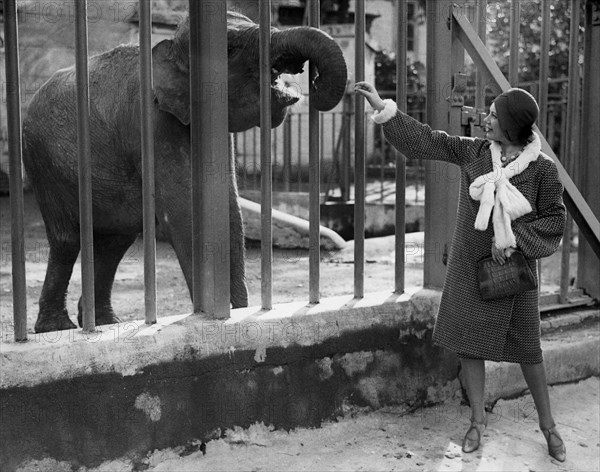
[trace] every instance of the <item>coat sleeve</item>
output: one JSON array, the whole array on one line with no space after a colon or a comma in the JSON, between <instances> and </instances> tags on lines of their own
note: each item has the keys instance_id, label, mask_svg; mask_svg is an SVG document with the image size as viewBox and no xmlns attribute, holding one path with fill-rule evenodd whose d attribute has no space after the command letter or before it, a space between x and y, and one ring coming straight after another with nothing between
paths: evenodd
<instances>
[{"instance_id":1,"label":"coat sleeve","mask_svg":"<svg viewBox=\"0 0 600 472\"><path fill-rule=\"evenodd\" d=\"M556 166L553 162L546 162L547 169L541 178L537 199L537 216L534 220L520 222L518 218L513 223L512 228L516 238L517 246L528 259L539 259L552 255L558 248L565 229L566 217L566 209L563 203L562 195L564 188L559 178Z\"/></svg>"},{"instance_id":2,"label":"coat sleeve","mask_svg":"<svg viewBox=\"0 0 600 472\"><path fill-rule=\"evenodd\" d=\"M439 160L462 166L478 158L486 141L481 139L458 136L452 136L443 131L435 130L395 108L395 114L386 121L374 119L374 121L382 123L386 140L407 157L413 159Z\"/></svg>"}]
</instances>

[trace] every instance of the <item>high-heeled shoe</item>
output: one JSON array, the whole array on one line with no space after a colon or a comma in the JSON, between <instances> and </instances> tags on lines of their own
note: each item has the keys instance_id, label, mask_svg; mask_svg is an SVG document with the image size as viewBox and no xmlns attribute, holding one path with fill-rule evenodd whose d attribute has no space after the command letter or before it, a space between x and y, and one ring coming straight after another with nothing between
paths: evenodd
<instances>
[{"instance_id":1,"label":"high-heeled shoe","mask_svg":"<svg viewBox=\"0 0 600 472\"><path fill-rule=\"evenodd\" d=\"M564 462L566 459L566 448L564 443L561 437L556 430L554 425L553 427L546 429L541 429L542 432L547 442L549 455L560 462ZM551 445L551 437L554 437L560 441L560 444Z\"/></svg>"},{"instance_id":2,"label":"high-heeled shoe","mask_svg":"<svg viewBox=\"0 0 600 472\"><path fill-rule=\"evenodd\" d=\"M476 451L480 446L482 436L484 431L487 426L487 417L482 424L471 420L471 426L467 431L463 440L462 447L462 451L466 453L470 453ZM472 431L475 431L477 438L473 439L469 437Z\"/></svg>"}]
</instances>

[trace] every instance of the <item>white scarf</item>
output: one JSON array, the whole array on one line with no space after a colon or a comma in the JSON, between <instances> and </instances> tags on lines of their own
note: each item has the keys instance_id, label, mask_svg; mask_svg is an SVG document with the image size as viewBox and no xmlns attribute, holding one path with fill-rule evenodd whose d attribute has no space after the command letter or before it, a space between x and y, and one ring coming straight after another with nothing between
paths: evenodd
<instances>
[{"instance_id":1,"label":"white scarf","mask_svg":"<svg viewBox=\"0 0 600 472\"><path fill-rule=\"evenodd\" d=\"M493 208L493 223L495 246L501 250L511 247L516 247L516 240L511 228L511 221L516 219L532 211L531 205L521 192L510 183L509 179L522 172L534 161L539 157L541 150L541 141L537 134L533 132L533 140L528 143L518 157L506 167L502 167L501 158L501 146L496 142L492 142L490 146L493 168L492 172L477 177L469 187L470 197L481 202L475 222L475 229L482 231L487 229L491 213Z\"/></svg>"}]
</instances>

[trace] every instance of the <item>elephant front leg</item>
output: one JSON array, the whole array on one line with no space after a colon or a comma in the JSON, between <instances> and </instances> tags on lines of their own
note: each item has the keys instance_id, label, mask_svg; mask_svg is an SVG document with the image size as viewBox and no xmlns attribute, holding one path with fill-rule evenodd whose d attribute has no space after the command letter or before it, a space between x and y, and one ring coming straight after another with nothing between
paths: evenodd
<instances>
[{"instance_id":1,"label":"elephant front leg","mask_svg":"<svg viewBox=\"0 0 600 472\"><path fill-rule=\"evenodd\" d=\"M39 313L34 329L36 333L64 330L75 329L76 325L70 320L66 307L66 296L70 278L79 252L79 241L75 239L70 242L58 243L51 240L49 242L50 247L48 264L45 278L39 302Z\"/></svg>"},{"instance_id":2,"label":"elephant front leg","mask_svg":"<svg viewBox=\"0 0 600 472\"><path fill-rule=\"evenodd\" d=\"M96 326L116 323L120 322L119 318L114 313L111 300L112 289L116 272L119 264L126 252L136 239L137 234L129 234L125 235L117 234L113 234L109 235L94 233L94 288L95 310L95 322ZM80 327L82 327L82 299L80 298L78 305L78 322Z\"/></svg>"},{"instance_id":3,"label":"elephant front leg","mask_svg":"<svg viewBox=\"0 0 600 472\"><path fill-rule=\"evenodd\" d=\"M229 238L230 244L229 254L230 276L230 300L233 308L248 307L248 291L245 280L244 239L241 211L236 198L230 199L230 234ZM191 214L188 220L175 211L171 211L158 218L168 236L177 256L189 290L190 296L193 301L193 272L192 235Z\"/></svg>"}]
</instances>

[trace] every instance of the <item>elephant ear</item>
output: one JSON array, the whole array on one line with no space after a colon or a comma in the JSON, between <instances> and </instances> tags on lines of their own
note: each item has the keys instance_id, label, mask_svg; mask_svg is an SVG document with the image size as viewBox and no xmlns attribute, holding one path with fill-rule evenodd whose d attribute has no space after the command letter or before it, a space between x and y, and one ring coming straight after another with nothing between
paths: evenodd
<instances>
[{"instance_id":1,"label":"elephant ear","mask_svg":"<svg viewBox=\"0 0 600 472\"><path fill-rule=\"evenodd\" d=\"M160 109L174 115L179 121L185 125L189 125L190 121L190 109L189 78L188 71L183 69L179 64L173 53L171 40L163 40L152 49L153 66L154 93Z\"/></svg>"}]
</instances>

